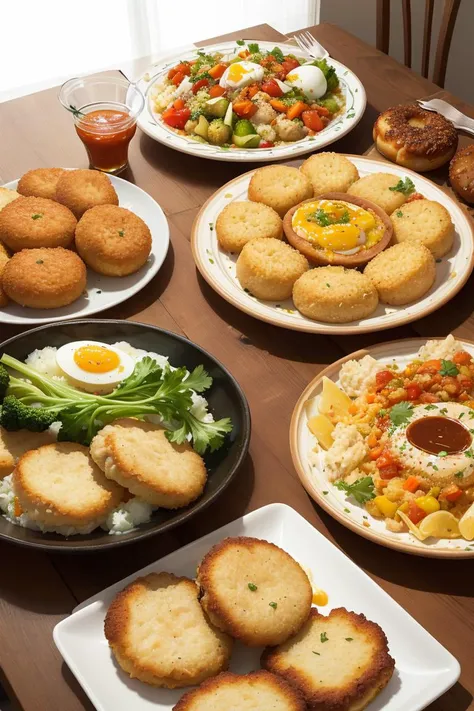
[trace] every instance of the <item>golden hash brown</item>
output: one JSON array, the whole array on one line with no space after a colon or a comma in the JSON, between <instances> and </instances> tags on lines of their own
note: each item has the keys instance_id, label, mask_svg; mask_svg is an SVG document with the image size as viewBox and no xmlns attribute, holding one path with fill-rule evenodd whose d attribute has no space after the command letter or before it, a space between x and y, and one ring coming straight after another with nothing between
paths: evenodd
<instances>
[{"instance_id":1,"label":"golden hash brown","mask_svg":"<svg viewBox=\"0 0 474 711\"><path fill-rule=\"evenodd\" d=\"M61 168L39 168L28 171L20 179L17 188L18 192L24 196L32 196L46 198L56 200L56 192L57 184L60 178L66 171Z\"/></svg>"},{"instance_id":2,"label":"golden hash brown","mask_svg":"<svg viewBox=\"0 0 474 711\"><path fill-rule=\"evenodd\" d=\"M406 241L388 248L380 253L365 267L364 274L371 280L378 292L380 301L392 305L403 305L415 301L423 296L432 286L436 278L436 269L435 260L429 249L419 242L415 241Z\"/></svg>"},{"instance_id":3,"label":"golden hash brown","mask_svg":"<svg viewBox=\"0 0 474 711\"><path fill-rule=\"evenodd\" d=\"M229 711L237 709L241 711L306 711L306 705L300 692L282 678L263 670L259 670L243 675L226 672L204 682L199 688L188 691L174 707L172 711Z\"/></svg>"},{"instance_id":4,"label":"golden hash brown","mask_svg":"<svg viewBox=\"0 0 474 711\"><path fill-rule=\"evenodd\" d=\"M115 597L106 614L104 632L118 663L129 676L154 686L170 688L182 687L196 684L227 669L232 649L232 640L209 623L198 601L198 588L192 580L161 571L136 579Z\"/></svg>"},{"instance_id":5,"label":"golden hash brown","mask_svg":"<svg viewBox=\"0 0 474 711\"><path fill-rule=\"evenodd\" d=\"M216 235L221 248L227 251L239 253L247 242L255 238L268 238L283 239L282 220L274 209L262 203L247 201L235 201L228 204L219 214L216 223Z\"/></svg>"},{"instance_id":6,"label":"golden hash brown","mask_svg":"<svg viewBox=\"0 0 474 711\"><path fill-rule=\"evenodd\" d=\"M276 645L287 639L303 625L309 614L312 602L312 587L304 570L287 552L267 541L248 537L225 538L206 554L199 567L197 578L201 591L201 604L212 622L221 629L249 646Z\"/></svg>"},{"instance_id":7,"label":"golden hash brown","mask_svg":"<svg viewBox=\"0 0 474 711\"><path fill-rule=\"evenodd\" d=\"M69 208L79 220L88 209L99 205L110 204L115 205L119 204L118 196L108 176L96 170L84 169L65 172L58 181L56 191L56 200Z\"/></svg>"},{"instance_id":8,"label":"golden hash brown","mask_svg":"<svg viewBox=\"0 0 474 711\"><path fill-rule=\"evenodd\" d=\"M312 155L306 159L300 167L300 171L309 178L312 184L315 196L328 192L346 192L353 183L359 179L359 174L355 165L344 156L333 152L322 152Z\"/></svg>"},{"instance_id":9,"label":"golden hash brown","mask_svg":"<svg viewBox=\"0 0 474 711\"><path fill-rule=\"evenodd\" d=\"M53 437L48 431L44 432L30 432L26 430L8 431L0 426L0 480L12 473L16 463L21 456L27 452L49 443L53 443Z\"/></svg>"},{"instance_id":10,"label":"golden hash brown","mask_svg":"<svg viewBox=\"0 0 474 711\"><path fill-rule=\"evenodd\" d=\"M296 168L283 165L271 165L257 169L251 178L248 189L249 200L265 204L272 208L282 217L293 206L313 196L313 189L309 178Z\"/></svg>"},{"instance_id":11,"label":"golden hash brown","mask_svg":"<svg viewBox=\"0 0 474 711\"><path fill-rule=\"evenodd\" d=\"M0 214L0 240L10 249L15 252L25 249L45 247L69 247L73 241L77 220L68 208L48 199L37 197L25 197L21 196L4 207Z\"/></svg>"},{"instance_id":12,"label":"golden hash brown","mask_svg":"<svg viewBox=\"0 0 474 711\"><path fill-rule=\"evenodd\" d=\"M408 197L401 192L393 190L400 180L399 176L388 173L379 172L364 176L351 185L347 190L348 194L357 196L373 202L385 211L389 215L395 210L400 208Z\"/></svg>"},{"instance_id":13,"label":"golden hash brown","mask_svg":"<svg viewBox=\"0 0 474 711\"><path fill-rule=\"evenodd\" d=\"M313 608L307 622L296 635L278 647L264 650L261 661L264 668L280 675L300 689L311 711L362 711L386 685L392 676L395 663L389 654L386 636L380 626L366 619L364 615L354 613L342 608L333 609L327 617Z\"/></svg>"},{"instance_id":14,"label":"golden hash brown","mask_svg":"<svg viewBox=\"0 0 474 711\"><path fill-rule=\"evenodd\" d=\"M452 247L454 239L454 227L447 209L439 203L431 200L424 199L413 201L404 205L402 210L395 211L391 216L394 231L393 236L394 243L399 243L407 241L416 241L427 247L436 259L440 258L449 252Z\"/></svg>"}]
</instances>

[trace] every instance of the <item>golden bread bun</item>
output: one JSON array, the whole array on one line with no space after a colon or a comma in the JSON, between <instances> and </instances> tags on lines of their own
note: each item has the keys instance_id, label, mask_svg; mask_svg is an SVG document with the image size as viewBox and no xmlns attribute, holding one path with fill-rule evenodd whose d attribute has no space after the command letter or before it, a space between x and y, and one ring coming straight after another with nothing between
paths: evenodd
<instances>
[{"instance_id":1,"label":"golden bread bun","mask_svg":"<svg viewBox=\"0 0 474 711\"><path fill-rule=\"evenodd\" d=\"M466 147L459 150L452 159L449 168L449 176L452 187L463 199L472 204L474 203L474 143Z\"/></svg>"},{"instance_id":2,"label":"golden bread bun","mask_svg":"<svg viewBox=\"0 0 474 711\"><path fill-rule=\"evenodd\" d=\"M408 202L399 210L392 213L391 218L393 225L393 240L395 244L407 241L416 241L426 246L436 259L441 258L451 250L454 239L454 226L451 220L449 213L444 206L437 202L425 199Z\"/></svg>"}]
</instances>

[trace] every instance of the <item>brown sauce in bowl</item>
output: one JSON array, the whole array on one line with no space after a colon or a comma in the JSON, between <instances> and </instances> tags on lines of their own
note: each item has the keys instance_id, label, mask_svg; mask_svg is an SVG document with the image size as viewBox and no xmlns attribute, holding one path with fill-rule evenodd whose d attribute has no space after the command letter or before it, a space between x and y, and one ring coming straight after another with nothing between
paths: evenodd
<instances>
[{"instance_id":1,"label":"brown sauce in bowl","mask_svg":"<svg viewBox=\"0 0 474 711\"><path fill-rule=\"evenodd\" d=\"M457 420L451 418L438 416L424 417L416 420L409 425L406 431L406 435L409 442L415 447L430 454L438 454L442 452L449 454L453 454L461 452L469 448L472 442L472 436L466 427Z\"/></svg>"}]
</instances>

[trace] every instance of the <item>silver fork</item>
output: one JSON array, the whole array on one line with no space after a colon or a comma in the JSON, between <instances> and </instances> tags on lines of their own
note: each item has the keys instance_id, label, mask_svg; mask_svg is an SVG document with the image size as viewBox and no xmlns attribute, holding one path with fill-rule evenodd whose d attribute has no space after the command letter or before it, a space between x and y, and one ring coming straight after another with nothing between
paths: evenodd
<instances>
[{"instance_id":1,"label":"silver fork","mask_svg":"<svg viewBox=\"0 0 474 711\"><path fill-rule=\"evenodd\" d=\"M434 99L427 101L421 100L417 100L417 103L423 108L429 111L436 111L452 122L457 129L462 130L473 135L474 135L474 119L470 118L448 103L440 99Z\"/></svg>"},{"instance_id":2,"label":"silver fork","mask_svg":"<svg viewBox=\"0 0 474 711\"><path fill-rule=\"evenodd\" d=\"M296 33L293 37L300 49L314 58L321 59L329 57L329 53L308 31L304 31L296 35Z\"/></svg>"}]
</instances>

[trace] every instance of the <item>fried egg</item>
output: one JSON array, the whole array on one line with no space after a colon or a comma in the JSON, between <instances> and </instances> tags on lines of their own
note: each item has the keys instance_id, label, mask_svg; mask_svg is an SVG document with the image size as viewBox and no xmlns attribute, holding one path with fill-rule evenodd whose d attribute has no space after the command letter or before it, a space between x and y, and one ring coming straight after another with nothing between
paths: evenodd
<instances>
[{"instance_id":1,"label":"fried egg","mask_svg":"<svg viewBox=\"0 0 474 711\"><path fill-rule=\"evenodd\" d=\"M67 344L59 348L56 354L57 364L70 383L88 392L101 393L112 391L119 383L133 372L135 364L134 359L120 349L105 343L93 341L75 341Z\"/></svg>"},{"instance_id":2,"label":"fried egg","mask_svg":"<svg viewBox=\"0 0 474 711\"><path fill-rule=\"evenodd\" d=\"M219 82L220 86L224 88L231 88L236 89L246 87L252 83L261 81L264 75L264 71L263 67L256 63L245 61L232 63L225 71Z\"/></svg>"},{"instance_id":3,"label":"fried egg","mask_svg":"<svg viewBox=\"0 0 474 711\"><path fill-rule=\"evenodd\" d=\"M323 73L318 67L311 65L303 65L292 71L286 76L285 82L291 87L295 87L299 89L311 100L316 100L323 96L327 90L327 82Z\"/></svg>"}]
</instances>

